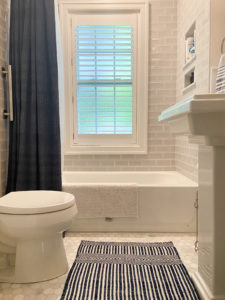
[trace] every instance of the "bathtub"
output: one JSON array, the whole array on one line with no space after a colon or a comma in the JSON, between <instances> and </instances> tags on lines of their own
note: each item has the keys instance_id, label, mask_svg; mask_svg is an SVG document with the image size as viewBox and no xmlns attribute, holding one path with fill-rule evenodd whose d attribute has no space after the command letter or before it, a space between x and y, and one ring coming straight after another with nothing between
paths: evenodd
<instances>
[{"instance_id":1,"label":"bathtub","mask_svg":"<svg viewBox=\"0 0 225 300\"><path fill-rule=\"evenodd\" d=\"M196 216L196 212L194 206L198 185L186 177L175 171L155 172L111 172L100 171L96 172L63 172L63 190L67 192L67 185L85 183L98 183L102 184L107 183L136 183L138 187L138 218L116 218L110 219L106 218L86 219L75 219L71 231L85 232L98 231L112 231L153 232L195 232Z\"/></svg>"}]
</instances>

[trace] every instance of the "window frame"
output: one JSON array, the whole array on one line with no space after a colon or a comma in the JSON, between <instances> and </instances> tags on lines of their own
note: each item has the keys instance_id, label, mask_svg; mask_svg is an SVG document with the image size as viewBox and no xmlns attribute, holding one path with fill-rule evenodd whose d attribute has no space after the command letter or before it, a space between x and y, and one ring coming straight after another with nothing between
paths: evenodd
<instances>
[{"instance_id":1,"label":"window frame","mask_svg":"<svg viewBox=\"0 0 225 300\"><path fill-rule=\"evenodd\" d=\"M73 51L73 83L74 88L73 91L73 110L75 114L74 121L74 128L73 130L74 134L73 138L75 143L73 144L94 146L98 145L105 146L109 147L109 145L124 145L134 144L136 140L136 134L137 136L136 129L137 126L136 121L136 97L137 99L136 90L136 70L133 73L132 83L133 93L132 122L132 127L133 131L132 134L115 134L117 135L109 134L98 134L100 135L89 134L79 135L77 132L77 103L76 98L77 90L76 57L76 53L77 52ZM79 21L75 22L72 18L72 28L75 28L76 25L82 23ZM137 65L136 59L136 55L133 55L133 68L136 69L136 63ZM96 15L91 19L91 24L97 25ZM136 38L137 35L135 31L133 41L136 47L137 43ZM107 19L107 25L111 22L113 24L112 20L112 16L110 16L110 22ZM75 38L73 41L73 49L75 49ZM136 25L135 23L130 21L130 23L134 23L131 25ZM122 17L119 23L123 22ZM86 20L83 21L85 25ZM73 35L72 29L71 31L72 35Z\"/></svg>"},{"instance_id":2,"label":"window frame","mask_svg":"<svg viewBox=\"0 0 225 300\"><path fill-rule=\"evenodd\" d=\"M64 155L89 154L147 154L147 136L148 114L148 58L149 52L148 48L149 22L149 2L146 0L113 0L109 2L108 0L59 0L59 7L63 46L65 86L65 112ZM136 117L133 135L120 134L116 135L111 134L101 135L85 134L78 138L74 131L74 120L73 111L76 104L75 91L73 87L75 75L74 63L75 55L75 38L72 40L72 27L74 16L84 14L103 14L101 13L128 14L134 14L137 21L137 52L135 65L137 78L133 77L134 86L134 93L136 100L133 105L136 107ZM136 90L136 84L138 87Z\"/></svg>"}]
</instances>

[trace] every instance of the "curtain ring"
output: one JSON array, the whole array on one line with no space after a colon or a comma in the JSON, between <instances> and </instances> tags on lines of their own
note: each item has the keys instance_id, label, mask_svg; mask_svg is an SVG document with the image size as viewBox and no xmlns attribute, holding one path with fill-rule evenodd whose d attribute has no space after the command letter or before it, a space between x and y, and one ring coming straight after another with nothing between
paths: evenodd
<instances>
[{"instance_id":1,"label":"curtain ring","mask_svg":"<svg viewBox=\"0 0 225 300\"><path fill-rule=\"evenodd\" d=\"M221 54L223 54L224 43L225 41L225 35L223 39L222 38L221 47Z\"/></svg>"}]
</instances>

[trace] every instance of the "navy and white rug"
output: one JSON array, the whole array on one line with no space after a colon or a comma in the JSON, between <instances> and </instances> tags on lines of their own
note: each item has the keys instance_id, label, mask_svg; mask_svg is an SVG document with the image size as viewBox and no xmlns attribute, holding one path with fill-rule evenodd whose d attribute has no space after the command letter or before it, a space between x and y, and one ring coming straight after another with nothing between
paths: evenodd
<instances>
[{"instance_id":1,"label":"navy and white rug","mask_svg":"<svg viewBox=\"0 0 225 300\"><path fill-rule=\"evenodd\" d=\"M162 243L126 243L82 241L78 249L77 256L69 273L67 278L61 300L71 300L76 299L89 300L123 300L174 299L186 299L200 299L197 291L186 269L181 260L177 251L172 242Z\"/></svg>"}]
</instances>

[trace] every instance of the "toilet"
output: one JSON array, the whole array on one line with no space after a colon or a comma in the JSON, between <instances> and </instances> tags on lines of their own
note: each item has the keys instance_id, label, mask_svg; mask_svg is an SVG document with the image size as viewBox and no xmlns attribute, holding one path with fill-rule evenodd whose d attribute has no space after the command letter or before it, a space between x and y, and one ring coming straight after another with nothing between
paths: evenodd
<instances>
[{"instance_id":1,"label":"toilet","mask_svg":"<svg viewBox=\"0 0 225 300\"><path fill-rule=\"evenodd\" d=\"M0 282L23 283L45 281L60 276L68 271L68 265L62 237L62 232L68 229L77 213L77 209L74 196L66 192L50 191L21 191L19 192L12 192L0 198Z\"/></svg>"}]
</instances>

